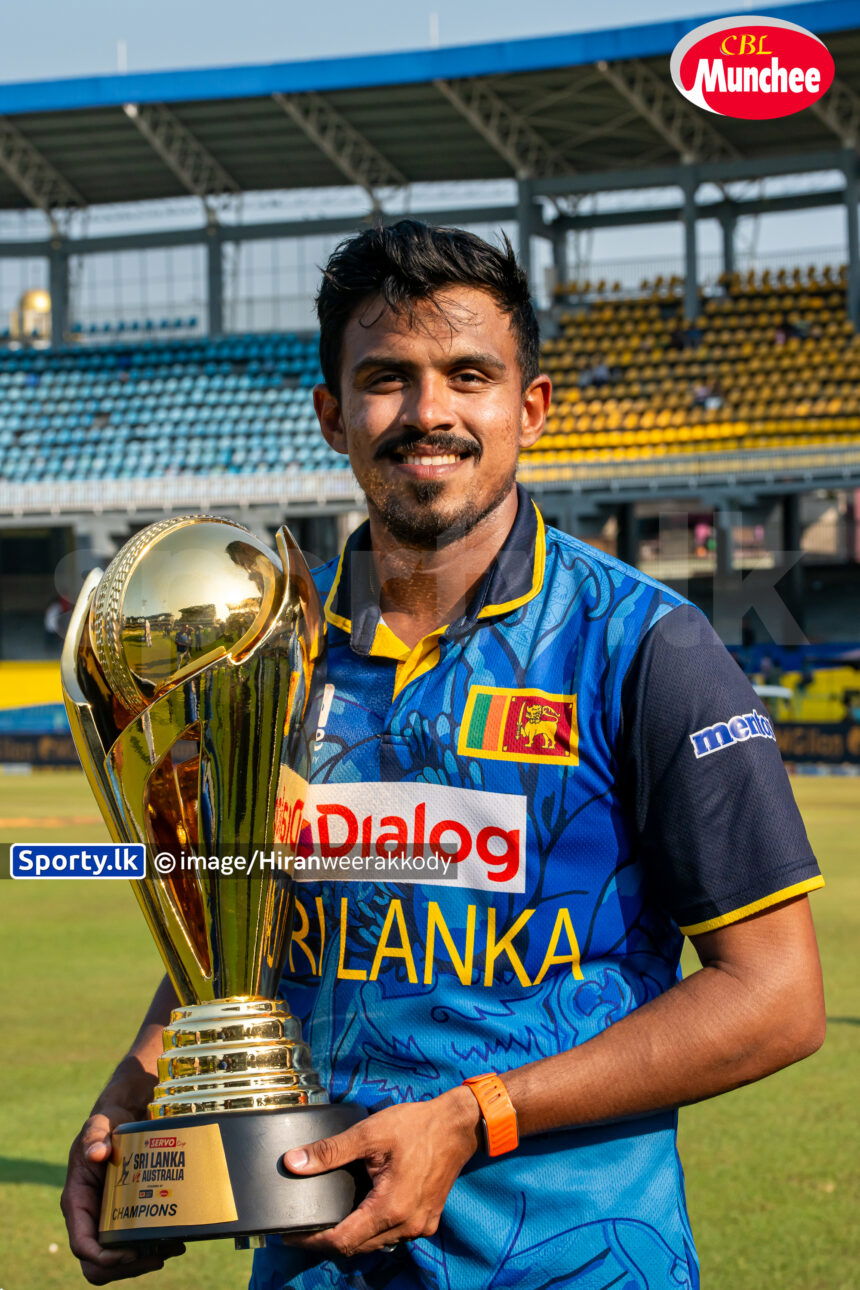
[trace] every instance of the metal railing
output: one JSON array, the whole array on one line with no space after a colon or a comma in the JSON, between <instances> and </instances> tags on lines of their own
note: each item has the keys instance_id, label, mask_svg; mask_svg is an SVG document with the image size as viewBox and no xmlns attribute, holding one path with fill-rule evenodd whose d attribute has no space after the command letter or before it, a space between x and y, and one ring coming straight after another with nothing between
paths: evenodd
<instances>
[{"instance_id":1,"label":"metal railing","mask_svg":"<svg viewBox=\"0 0 860 1290\"><path fill-rule=\"evenodd\" d=\"M154 512L159 513L186 508L192 511L265 505L310 505L340 509L363 504L363 494L350 471L332 471L255 474L182 475L137 479L50 482L24 484L0 482L0 515L9 516ZM581 493L650 495L655 492L688 495L701 486L767 486L770 492L782 485L815 487L836 482L843 487L860 487L860 444L810 447L772 451L682 454L648 459L549 464L521 461L519 475L523 483L539 492L557 489Z\"/></svg>"},{"instance_id":2,"label":"metal railing","mask_svg":"<svg viewBox=\"0 0 860 1290\"><path fill-rule=\"evenodd\" d=\"M521 462L518 474L524 484L535 485L567 484L581 487L585 491L589 486L600 485L603 490L618 491L640 485L645 495L657 485L670 481L678 483L686 493L702 481L708 484L738 482L748 486L755 483L806 482L813 488L818 480L840 478L860 486L860 442L833 446L810 446L790 449L700 453L696 454L677 453L660 457L635 460L620 459L565 464L531 463L526 459Z\"/></svg>"}]
</instances>

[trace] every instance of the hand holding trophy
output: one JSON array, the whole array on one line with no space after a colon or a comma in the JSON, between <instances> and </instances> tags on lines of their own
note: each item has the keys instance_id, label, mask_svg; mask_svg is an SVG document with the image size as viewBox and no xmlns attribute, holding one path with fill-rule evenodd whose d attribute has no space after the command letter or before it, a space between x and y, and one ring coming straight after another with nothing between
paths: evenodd
<instances>
[{"instance_id":1,"label":"hand holding trophy","mask_svg":"<svg viewBox=\"0 0 860 1290\"><path fill-rule=\"evenodd\" d=\"M208 515L161 520L134 536L101 574L94 570L81 592L67 635L62 664L64 698L80 760L114 841L146 842L163 868L132 884L181 1005L172 1013L147 1121L118 1126L105 1183L98 1240L105 1246L233 1236L241 1246L270 1233L314 1230L337 1224L355 1204L359 1175L345 1168L310 1178L291 1177L280 1166L282 1154L293 1146L341 1132L364 1117L363 1107L328 1103L297 1021L276 994L291 934L294 884L287 865L232 875L179 867L180 855L225 856L296 849L306 795L316 703L323 683L324 639L320 601L302 554L285 528L277 533L277 555L241 525Z\"/></svg>"}]
</instances>

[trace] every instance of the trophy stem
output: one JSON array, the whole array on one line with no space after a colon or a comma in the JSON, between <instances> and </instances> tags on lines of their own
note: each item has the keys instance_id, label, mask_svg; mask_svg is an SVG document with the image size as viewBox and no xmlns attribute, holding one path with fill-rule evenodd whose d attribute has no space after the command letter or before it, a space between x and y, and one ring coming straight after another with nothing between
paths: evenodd
<instances>
[{"instance_id":1,"label":"trophy stem","mask_svg":"<svg viewBox=\"0 0 860 1290\"><path fill-rule=\"evenodd\" d=\"M309 1047L302 1039L300 1025L283 1000L271 1000L253 995L182 1006L172 1012L170 1024L164 1030L165 1051L158 1061L158 1082L148 1109L149 1118L255 1110L272 1110L327 1104L329 1100L312 1063Z\"/></svg>"}]
</instances>

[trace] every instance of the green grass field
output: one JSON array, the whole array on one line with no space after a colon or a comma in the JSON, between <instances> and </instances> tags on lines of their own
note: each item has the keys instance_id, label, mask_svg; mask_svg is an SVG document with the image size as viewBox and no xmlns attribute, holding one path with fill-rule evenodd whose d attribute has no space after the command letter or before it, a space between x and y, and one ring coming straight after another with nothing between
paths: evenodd
<instances>
[{"instance_id":1,"label":"green grass field","mask_svg":"<svg viewBox=\"0 0 860 1290\"><path fill-rule=\"evenodd\" d=\"M701 1257L704 1290L855 1290L860 1282L860 1238L856 1221L860 1175L857 1081L860 1053L860 1004L855 963L860 930L860 780L831 778L794 780L797 796L829 885L812 898L824 958L830 1023L827 1041L816 1057L765 1082L682 1112L681 1149L686 1168L690 1209ZM67 1248L58 1202L68 1147L92 1101L133 1032L160 972L158 959L127 883L5 882L2 934L3 1025L0 1172L0 1287L4 1290L65 1290L85 1285ZM85 841L106 836L81 775L58 773L0 777L0 841ZM246 1284L250 1258L225 1242L195 1245L151 1281L160 1290L238 1290Z\"/></svg>"}]
</instances>

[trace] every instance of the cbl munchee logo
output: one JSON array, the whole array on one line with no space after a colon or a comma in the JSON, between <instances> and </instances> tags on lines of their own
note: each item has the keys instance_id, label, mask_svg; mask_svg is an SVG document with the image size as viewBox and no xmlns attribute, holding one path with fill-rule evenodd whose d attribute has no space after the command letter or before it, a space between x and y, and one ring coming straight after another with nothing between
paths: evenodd
<instances>
[{"instance_id":1,"label":"cbl munchee logo","mask_svg":"<svg viewBox=\"0 0 860 1290\"><path fill-rule=\"evenodd\" d=\"M762 120L787 116L808 108L826 93L834 79L834 60L821 40L803 27L775 17L744 15L716 20L699 26L682 39L671 54L670 67L673 82L682 95L697 106L720 115L749 120Z\"/></svg>"}]
</instances>

